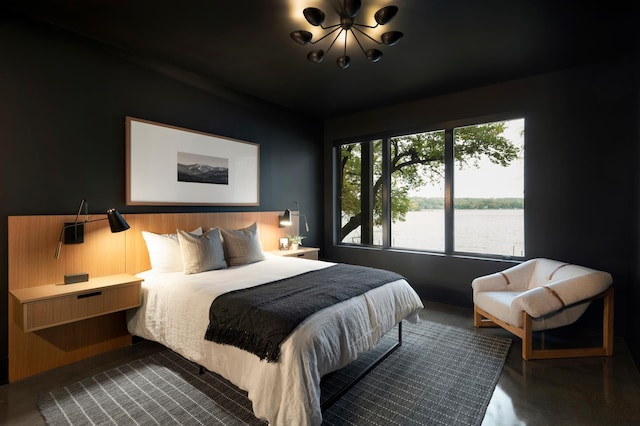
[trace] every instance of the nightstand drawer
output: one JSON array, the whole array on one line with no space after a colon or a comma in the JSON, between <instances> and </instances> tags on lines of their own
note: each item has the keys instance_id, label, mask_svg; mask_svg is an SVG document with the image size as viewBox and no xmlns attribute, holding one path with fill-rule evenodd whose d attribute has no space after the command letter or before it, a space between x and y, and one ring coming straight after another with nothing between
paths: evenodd
<instances>
[{"instance_id":1,"label":"nightstand drawer","mask_svg":"<svg viewBox=\"0 0 640 426\"><path fill-rule=\"evenodd\" d=\"M305 259L314 260L318 260L318 255L319 249L311 247L301 247L294 250L278 250L270 251L270 253L280 256L285 257L295 257Z\"/></svg>"},{"instance_id":2,"label":"nightstand drawer","mask_svg":"<svg viewBox=\"0 0 640 426\"><path fill-rule=\"evenodd\" d=\"M319 251L315 250L313 251L309 251L294 253L293 253L287 256L291 257L294 257L301 258L305 259L318 260L318 252Z\"/></svg>"},{"instance_id":3,"label":"nightstand drawer","mask_svg":"<svg viewBox=\"0 0 640 426\"><path fill-rule=\"evenodd\" d=\"M106 314L140 306L140 282L133 282L114 287L106 287L88 290L84 292L39 300L23 304L23 331L32 331Z\"/></svg>"}]
</instances>

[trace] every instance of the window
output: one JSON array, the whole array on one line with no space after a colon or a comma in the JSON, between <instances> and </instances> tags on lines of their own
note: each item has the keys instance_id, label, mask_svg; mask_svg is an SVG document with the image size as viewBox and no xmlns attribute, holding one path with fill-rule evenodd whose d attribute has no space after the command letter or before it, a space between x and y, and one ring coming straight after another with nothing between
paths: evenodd
<instances>
[{"instance_id":1,"label":"window","mask_svg":"<svg viewBox=\"0 0 640 426\"><path fill-rule=\"evenodd\" d=\"M397 136L363 142L339 144L338 172L339 209L341 220L337 235L339 243L455 254L468 254L507 257L524 257L524 119L507 120Z\"/></svg>"},{"instance_id":2,"label":"window","mask_svg":"<svg viewBox=\"0 0 640 426\"><path fill-rule=\"evenodd\" d=\"M524 119L454 128L454 251L459 252L478 253L520 257L524 255L524 170L522 156L524 149Z\"/></svg>"},{"instance_id":3,"label":"window","mask_svg":"<svg viewBox=\"0 0 640 426\"><path fill-rule=\"evenodd\" d=\"M342 145L340 149L341 199L341 223L339 233L340 242L347 243L382 246L381 224L382 188L381 182L382 170L381 158L382 154L382 140Z\"/></svg>"},{"instance_id":4,"label":"window","mask_svg":"<svg viewBox=\"0 0 640 426\"><path fill-rule=\"evenodd\" d=\"M417 249L444 252L445 245L444 171L445 131L434 131L391 138L391 214L392 218L391 233L391 247Z\"/></svg>"}]
</instances>

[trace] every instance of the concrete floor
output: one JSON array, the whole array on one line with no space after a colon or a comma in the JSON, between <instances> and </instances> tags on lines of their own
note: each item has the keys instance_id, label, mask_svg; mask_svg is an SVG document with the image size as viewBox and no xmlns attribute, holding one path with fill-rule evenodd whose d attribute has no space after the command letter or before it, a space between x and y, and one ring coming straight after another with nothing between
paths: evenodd
<instances>
[{"instance_id":1,"label":"concrete floor","mask_svg":"<svg viewBox=\"0 0 640 426\"><path fill-rule=\"evenodd\" d=\"M521 340L500 328L473 328L472 310L427 302L420 316L425 319L482 333L512 338L512 343L504 368L485 415L483 426L551 425L556 426L569 425L573 426L596 425L640 425L640 373L632 358L624 340L616 338L614 344L614 357L602 357L524 361L521 357ZM591 343L599 344L602 334L594 336L580 336L580 340L586 339ZM554 342L547 332L546 343L548 348L553 348ZM560 333L562 340L572 338Z\"/></svg>"},{"instance_id":2,"label":"concrete floor","mask_svg":"<svg viewBox=\"0 0 640 426\"><path fill-rule=\"evenodd\" d=\"M514 338L505 366L486 413L483 426L510 425L640 425L640 373L635 365L623 340L616 339L614 356L609 358L603 357L575 359L522 361L520 339ZM0 386L0 425L44 425L43 420L35 403L37 395L163 349L160 345L149 342L144 342L44 373L7 385ZM427 302L420 316L424 319L462 328L473 330L471 310ZM500 329L481 329L476 332L509 337L510 334Z\"/></svg>"}]
</instances>

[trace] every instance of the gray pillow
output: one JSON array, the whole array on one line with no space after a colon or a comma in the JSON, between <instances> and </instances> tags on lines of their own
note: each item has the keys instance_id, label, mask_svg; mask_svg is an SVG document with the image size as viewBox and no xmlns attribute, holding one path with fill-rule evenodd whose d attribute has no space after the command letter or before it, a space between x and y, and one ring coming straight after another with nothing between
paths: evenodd
<instances>
[{"instance_id":1,"label":"gray pillow","mask_svg":"<svg viewBox=\"0 0 640 426\"><path fill-rule=\"evenodd\" d=\"M219 228L215 228L199 236L191 234L182 230L177 230L177 233L183 260L185 274L193 274L211 270L227 268L227 264L225 260L221 234Z\"/></svg>"},{"instance_id":2,"label":"gray pillow","mask_svg":"<svg viewBox=\"0 0 640 426\"><path fill-rule=\"evenodd\" d=\"M230 266L235 266L257 262L265 259L262 248L256 223L254 223L247 228L236 230L221 230L226 259Z\"/></svg>"}]
</instances>

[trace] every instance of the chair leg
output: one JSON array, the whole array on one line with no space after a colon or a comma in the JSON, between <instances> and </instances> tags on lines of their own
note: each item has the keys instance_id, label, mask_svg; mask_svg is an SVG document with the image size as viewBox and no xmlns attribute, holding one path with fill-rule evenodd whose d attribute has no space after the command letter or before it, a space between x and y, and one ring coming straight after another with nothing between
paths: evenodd
<instances>
[{"instance_id":1,"label":"chair leg","mask_svg":"<svg viewBox=\"0 0 640 426\"><path fill-rule=\"evenodd\" d=\"M530 360L533 356L533 328L532 317L523 311L522 314L522 325L523 323L522 332L522 358L525 360Z\"/></svg>"},{"instance_id":2,"label":"chair leg","mask_svg":"<svg viewBox=\"0 0 640 426\"><path fill-rule=\"evenodd\" d=\"M473 319L474 327L498 327L498 324L497 324L489 318L485 316L481 310L474 303L474 308Z\"/></svg>"},{"instance_id":3,"label":"chair leg","mask_svg":"<svg viewBox=\"0 0 640 426\"><path fill-rule=\"evenodd\" d=\"M481 327L482 325L482 317L480 313L478 312L477 307L474 303L474 312L473 319L474 327Z\"/></svg>"}]
</instances>

